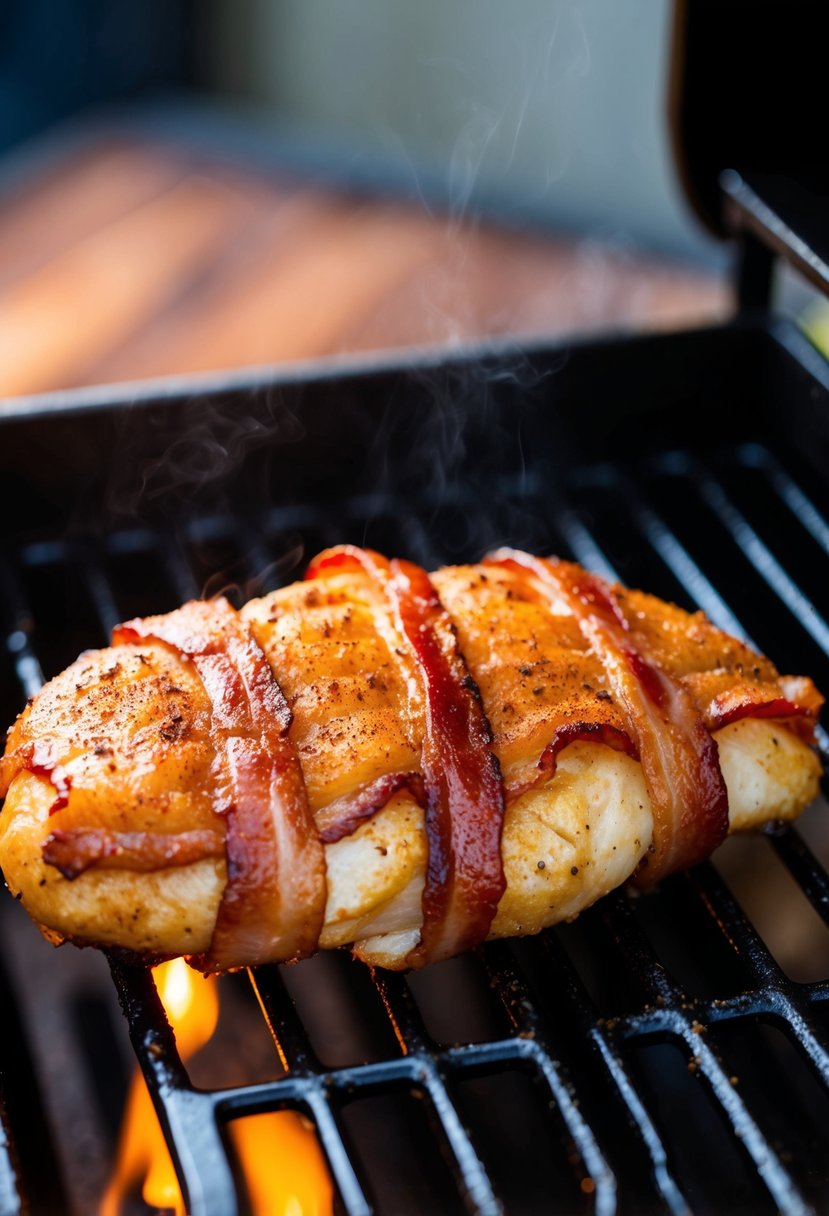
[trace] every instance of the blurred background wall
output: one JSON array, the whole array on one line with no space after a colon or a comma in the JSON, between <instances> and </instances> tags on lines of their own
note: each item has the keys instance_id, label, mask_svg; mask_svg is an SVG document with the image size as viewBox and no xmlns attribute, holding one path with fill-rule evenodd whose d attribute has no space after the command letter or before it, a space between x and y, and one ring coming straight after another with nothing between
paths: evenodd
<instances>
[{"instance_id":1,"label":"blurred background wall","mask_svg":"<svg viewBox=\"0 0 829 1216\"><path fill-rule=\"evenodd\" d=\"M707 324L727 316L732 306L724 252L704 235L683 200L674 171L666 113L673 3L663 0L73 0L2 0L0 24L0 395L424 345Z\"/></svg>"},{"instance_id":2,"label":"blurred background wall","mask_svg":"<svg viewBox=\"0 0 829 1216\"><path fill-rule=\"evenodd\" d=\"M672 166L665 114L672 5L644 0L417 0L211 0L206 74L213 88L266 109L275 119L312 139L338 143L356 162L385 161L394 172L429 191L438 186L458 211L494 205L502 212L517 208L548 224L636 242L648 248L705 257L713 252L682 201Z\"/></svg>"},{"instance_id":3,"label":"blurred background wall","mask_svg":"<svg viewBox=\"0 0 829 1216\"><path fill-rule=\"evenodd\" d=\"M198 55L191 37L194 30L191 0L69 0L2 0L0 7L0 153L79 112L117 100L132 99L161 88L179 87L195 82Z\"/></svg>"},{"instance_id":4,"label":"blurred background wall","mask_svg":"<svg viewBox=\"0 0 829 1216\"><path fill-rule=\"evenodd\" d=\"M85 108L177 91L224 107L237 106L256 122L277 156L290 146L359 177L368 173L446 204L456 213L483 212L705 260L717 255L688 213L674 176L664 115L672 5L646 0L291 0L5 0L0 15L0 147L5 147Z\"/></svg>"}]
</instances>

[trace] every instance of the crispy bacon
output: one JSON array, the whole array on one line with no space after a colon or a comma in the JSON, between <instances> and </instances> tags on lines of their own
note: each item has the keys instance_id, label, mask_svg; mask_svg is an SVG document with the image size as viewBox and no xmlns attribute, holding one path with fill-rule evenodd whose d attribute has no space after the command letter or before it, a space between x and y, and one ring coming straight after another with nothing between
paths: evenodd
<instances>
[{"instance_id":1,"label":"crispy bacon","mask_svg":"<svg viewBox=\"0 0 829 1216\"><path fill-rule=\"evenodd\" d=\"M500 851L505 799L499 764L491 747L492 735L478 691L458 646L454 627L425 571L412 563L386 559L370 551L344 546L324 552L312 563L306 577L313 578L328 570L358 567L382 588L394 615L398 633L404 638L417 662L423 686L426 723L421 759L426 798L425 821L429 850L426 879L422 901L423 921L419 944L408 954L407 963L416 967L447 958L485 939L506 885Z\"/></svg>"},{"instance_id":2,"label":"crispy bacon","mask_svg":"<svg viewBox=\"0 0 829 1216\"><path fill-rule=\"evenodd\" d=\"M507 802L511 803L524 794L552 778L556 772L558 754L573 742L580 741L598 742L630 756L635 759L639 759L638 749L628 733L611 725L593 721L565 722L557 727L551 740L547 745L537 763L533 778L507 788Z\"/></svg>"},{"instance_id":3,"label":"crispy bacon","mask_svg":"<svg viewBox=\"0 0 829 1216\"><path fill-rule=\"evenodd\" d=\"M34 742L29 742L7 754L0 761L0 797L5 797L12 781L17 774L24 770L47 779L56 792L56 796L49 808L50 816L68 805L72 782L58 758L58 745L47 738Z\"/></svg>"},{"instance_id":4,"label":"crispy bacon","mask_svg":"<svg viewBox=\"0 0 829 1216\"><path fill-rule=\"evenodd\" d=\"M145 872L187 865L205 859L225 856L224 833L205 829L166 834L142 831L123 833L99 828L54 830L44 841L42 849L44 861L58 869L65 878L73 880L89 869L122 869Z\"/></svg>"},{"instance_id":5,"label":"crispy bacon","mask_svg":"<svg viewBox=\"0 0 829 1216\"><path fill-rule=\"evenodd\" d=\"M728 797L719 764L717 749L688 691L633 643L630 626L610 586L575 564L537 558L514 550L501 550L489 560L533 577L539 590L552 601L565 601L585 638L603 664L610 687L630 722L630 735L638 750L653 809L653 849L637 879L652 883L676 870L690 866L706 858L728 833Z\"/></svg>"},{"instance_id":6,"label":"crispy bacon","mask_svg":"<svg viewBox=\"0 0 829 1216\"><path fill-rule=\"evenodd\" d=\"M288 735L291 713L265 656L248 627L224 598L208 602L192 602L171 614L128 622L114 630L113 644L130 643L140 639L156 639L192 660L211 702L214 757L215 810L226 822L227 880L209 952L190 961L205 972L306 956L316 950L324 916L326 885L324 853L309 809L299 757Z\"/></svg>"},{"instance_id":7,"label":"crispy bacon","mask_svg":"<svg viewBox=\"0 0 829 1216\"><path fill-rule=\"evenodd\" d=\"M816 717L819 706L812 703L816 691L810 681L803 682L810 687L802 688L802 700L792 699L801 694L797 681L788 681L794 686L790 689L785 687L786 681L781 679L785 691L791 695L778 697L770 696L768 690L758 686L741 686L721 692L713 698L705 714L706 722L710 730L715 731L745 717L783 719L791 719L786 725L807 742L813 743Z\"/></svg>"},{"instance_id":8,"label":"crispy bacon","mask_svg":"<svg viewBox=\"0 0 829 1216\"><path fill-rule=\"evenodd\" d=\"M316 815L316 824L320 839L325 844L335 843L356 831L359 826L384 808L392 797L405 788L420 806L426 807L426 795L422 775L414 772L400 772L382 775L353 795L349 794L329 804Z\"/></svg>"}]
</instances>

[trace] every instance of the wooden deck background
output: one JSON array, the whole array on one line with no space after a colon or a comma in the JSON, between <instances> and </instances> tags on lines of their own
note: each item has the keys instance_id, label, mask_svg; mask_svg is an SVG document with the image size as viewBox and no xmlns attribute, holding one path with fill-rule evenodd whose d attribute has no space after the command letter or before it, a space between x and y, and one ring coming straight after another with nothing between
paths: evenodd
<instances>
[{"instance_id":1,"label":"wooden deck background","mask_svg":"<svg viewBox=\"0 0 829 1216\"><path fill-rule=\"evenodd\" d=\"M728 310L728 290L717 278L589 240L565 239L434 214L409 202L373 199L307 183L152 139L107 136L64 151L0 195L0 397L73 386L313 358L349 351L445 344L502 334L533 336L612 328L674 327L722 318Z\"/></svg>"}]
</instances>

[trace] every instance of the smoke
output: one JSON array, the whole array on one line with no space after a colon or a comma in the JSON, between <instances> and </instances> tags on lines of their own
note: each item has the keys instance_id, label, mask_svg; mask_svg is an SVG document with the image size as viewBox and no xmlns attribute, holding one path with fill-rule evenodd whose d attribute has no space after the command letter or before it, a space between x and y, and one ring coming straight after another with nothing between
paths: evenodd
<instances>
[{"instance_id":1,"label":"smoke","mask_svg":"<svg viewBox=\"0 0 829 1216\"><path fill-rule=\"evenodd\" d=\"M204 396L190 401L183 408L185 422L158 456L148 458L141 467L138 494L141 499L151 501L174 490L182 497L197 497L205 487L218 485L227 480L242 467L251 452L277 443L283 445L298 443L303 438L303 426L297 414L287 407L278 390L259 390L255 395L256 409L245 410L245 399L253 403L254 392L241 392L238 399ZM116 510L131 509L127 503L118 501L117 494L112 504Z\"/></svg>"},{"instance_id":2,"label":"smoke","mask_svg":"<svg viewBox=\"0 0 829 1216\"><path fill-rule=\"evenodd\" d=\"M479 361L415 361L379 405L376 393L362 406L351 390L343 404L327 393L330 423L314 403L315 388L213 394L176 407L177 421L137 410L127 428L128 460L113 479L109 504L119 519L152 512L186 534L192 515L207 511L217 517L284 511L289 504L325 501L328 514L310 505L300 525L274 523L265 540L236 532L232 540L241 557L204 575L200 590L244 595L292 575L318 539L367 541L395 532L383 522L404 501L413 522L399 531L400 542L440 559L473 556L492 543L516 543L532 529L525 506L550 456L524 444L525 399L553 390L545 383L564 366L517 348ZM594 6L559 3L518 22L514 11L488 9L489 43L482 39L483 57L464 54L472 8L462 4L464 21L443 6L431 13L431 33L448 52L421 43L406 48L420 92L447 90L450 105L425 107L420 117L399 110L374 127L387 150L394 150L423 205L444 228L444 239L412 288L425 331L417 337L452 347L468 334L492 329L493 316L481 302L498 297L476 277L481 242L492 238L484 221L500 198L500 213L516 223L571 174L576 136L567 121L585 95L581 87L594 71ZM615 288L600 246L588 240L568 266L578 324L604 316ZM430 143L448 150L438 187L418 151ZM502 200L527 186L526 194L511 215ZM410 33L430 28L397 14ZM393 55L383 70L392 75L403 68ZM327 443L317 428L330 427L338 439ZM549 128L549 139L539 144L538 123ZM511 329L510 317L497 315L497 324ZM541 145L541 165L528 162ZM354 420L351 436L343 418Z\"/></svg>"},{"instance_id":3,"label":"smoke","mask_svg":"<svg viewBox=\"0 0 829 1216\"><path fill-rule=\"evenodd\" d=\"M309 552L304 536L296 532L280 535L277 542L271 537L270 546L278 542L279 552L275 555L266 551L261 542L237 533L235 540L239 553L230 563L210 572L200 586L199 596L208 599L223 595L239 608L243 604L293 580L303 569L314 554Z\"/></svg>"},{"instance_id":4,"label":"smoke","mask_svg":"<svg viewBox=\"0 0 829 1216\"><path fill-rule=\"evenodd\" d=\"M555 377L566 365L566 356L538 358L512 343L496 352L481 352L479 357L463 356L401 368L399 389L387 402L367 459L376 475L373 511L360 539L371 544L373 536L393 535L400 552L430 567L449 562L474 560L496 545L537 540L540 530L535 506L531 501L550 454L524 444L525 428L532 432L539 400L551 392ZM382 517L395 513L391 529Z\"/></svg>"}]
</instances>

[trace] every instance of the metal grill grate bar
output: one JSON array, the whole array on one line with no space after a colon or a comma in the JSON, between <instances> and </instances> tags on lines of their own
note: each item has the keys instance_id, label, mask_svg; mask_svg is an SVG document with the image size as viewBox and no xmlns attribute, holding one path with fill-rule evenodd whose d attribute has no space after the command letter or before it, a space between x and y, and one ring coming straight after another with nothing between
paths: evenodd
<instances>
[{"instance_id":1,"label":"metal grill grate bar","mask_svg":"<svg viewBox=\"0 0 829 1216\"><path fill-rule=\"evenodd\" d=\"M547 930L541 937L542 947L551 965L552 974L585 1033L590 1037L621 1098L633 1121L633 1125L644 1144L650 1160L654 1184L672 1216L684 1216L691 1211L670 1170L666 1147L638 1094L633 1079L618 1050L616 1033L598 1014L578 974L554 935Z\"/></svg>"},{"instance_id":2,"label":"metal grill grate bar","mask_svg":"<svg viewBox=\"0 0 829 1216\"><path fill-rule=\"evenodd\" d=\"M199 596L200 589L187 561L180 543L177 539L171 538L165 542L160 543L159 548L164 560L164 566L182 603Z\"/></svg>"},{"instance_id":3,"label":"metal grill grate bar","mask_svg":"<svg viewBox=\"0 0 829 1216\"><path fill-rule=\"evenodd\" d=\"M794 1034L820 1080L829 1085L829 1055L820 1035L816 1031L807 1002L802 996L797 986L788 981L784 974L722 880L709 865L697 869L688 878L714 913L716 923L722 927L723 933L755 978L757 984L772 1001L773 1006L783 1022Z\"/></svg>"},{"instance_id":4,"label":"metal grill grate bar","mask_svg":"<svg viewBox=\"0 0 829 1216\"><path fill-rule=\"evenodd\" d=\"M398 973L375 971L371 977L385 1008L401 1052L406 1055L418 1052L428 1052L434 1050L435 1044L427 1032L421 1015L409 986L403 976Z\"/></svg>"},{"instance_id":5,"label":"metal grill grate bar","mask_svg":"<svg viewBox=\"0 0 829 1216\"><path fill-rule=\"evenodd\" d=\"M562 514L557 521L560 530L576 561L612 583L619 580L619 576L600 544L588 528L575 512L567 511Z\"/></svg>"},{"instance_id":6,"label":"metal grill grate bar","mask_svg":"<svg viewBox=\"0 0 829 1216\"><path fill-rule=\"evenodd\" d=\"M491 1181L463 1124L460 1114L450 1098L442 1073L438 1066L426 1056L419 1056L419 1080L430 1100L432 1108L453 1155L461 1181L462 1193L468 1210L481 1216L500 1216L503 1209L495 1195Z\"/></svg>"},{"instance_id":7,"label":"metal grill grate bar","mask_svg":"<svg viewBox=\"0 0 829 1216\"><path fill-rule=\"evenodd\" d=\"M371 1216L373 1209L367 1198L353 1166L351 1157L322 1086L318 1086L309 1094L308 1111L316 1126L325 1155L343 1205L348 1216Z\"/></svg>"},{"instance_id":8,"label":"metal grill grate bar","mask_svg":"<svg viewBox=\"0 0 829 1216\"><path fill-rule=\"evenodd\" d=\"M35 696L44 683L44 676L32 642L33 617L28 608L19 579L9 560L4 557L0 561L0 601L3 605L6 648L13 660L16 674L25 699Z\"/></svg>"},{"instance_id":9,"label":"metal grill grate bar","mask_svg":"<svg viewBox=\"0 0 829 1216\"><path fill-rule=\"evenodd\" d=\"M111 956L110 967L122 1009L128 1025L131 1040L166 1139L191 1216L208 1216L212 1213L231 1213L237 1210L236 1187L214 1114L214 1102L211 1095L199 1093L192 1088L178 1053L173 1034L149 971L123 965Z\"/></svg>"},{"instance_id":10,"label":"metal grill grate bar","mask_svg":"<svg viewBox=\"0 0 829 1216\"><path fill-rule=\"evenodd\" d=\"M829 654L829 625L761 538L745 517L734 504L725 490L714 478L699 471L697 482L704 501L718 515L736 543L766 583L775 593L825 653Z\"/></svg>"},{"instance_id":11,"label":"metal grill grate bar","mask_svg":"<svg viewBox=\"0 0 829 1216\"><path fill-rule=\"evenodd\" d=\"M304 1072L319 1071L321 1066L277 968L268 966L249 971L249 975L285 1072Z\"/></svg>"},{"instance_id":12,"label":"metal grill grate bar","mask_svg":"<svg viewBox=\"0 0 829 1216\"><path fill-rule=\"evenodd\" d=\"M660 557L679 583L714 624L725 631L743 640L756 649L756 645L746 633L744 627L728 606L723 598L671 529L637 490L630 479L620 480L620 486L630 506L633 518L643 539Z\"/></svg>"},{"instance_id":13,"label":"metal grill grate bar","mask_svg":"<svg viewBox=\"0 0 829 1216\"><path fill-rule=\"evenodd\" d=\"M516 1034L532 1045L539 1069L579 1153L587 1175L595 1185L596 1211L602 1216L616 1209L617 1188L615 1176L601 1152L591 1129L579 1111L574 1087L566 1077L549 1040L544 1023L535 1008L528 986L515 967L507 947L500 943L489 947L486 956L490 984L501 999Z\"/></svg>"},{"instance_id":14,"label":"metal grill grate bar","mask_svg":"<svg viewBox=\"0 0 829 1216\"><path fill-rule=\"evenodd\" d=\"M3 1011L3 1048L0 1060L0 1210L9 1215L65 1210L67 1200L52 1138L14 990L4 966L0 965L0 1007ZM25 699L36 695L43 683L43 674L32 643L33 619L12 563L5 555L0 555L0 606L6 650L12 660L16 677Z\"/></svg>"},{"instance_id":15,"label":"metal grill grate bar","mask_svg":"<svg viewBox=\"0 0 829 1216\"><path fill-rule=\"evenodd\" d=\"M829 556L829 523L816 506L768 449L757 444L741 446L737 452L738 459L746 466L763 472L778 497L787 507L795 524L804 527Z\"/></svg>"},{"instance_id":16,"label":"metal grill grate bar","mask_svg":"<svg viewBox=\"0 0 829 1216\"><path fill-rule=\"evenodd\" d=\"M77 546L75 558L82 570L92 603L96 611L102 632L102 640L108 641L113 630L121 619L113 591L98 554L88 546Z\"/></svg>"},{"instance_id":17,"label":"metal grill grate bar","mask_svg":"<svg viewBox=\"0 0 829 1216\"><path fill-rule=\"evenodd\" d=\"M693 1007L686 996L671 980L636 922L629 904L620 896L612 895L606 900L602 919L608 930L615 950L625 961L649 1000L659 1007L651 1015L651 1024L683 1041L700 1075L708 1084L718 1104L726 1115L739 1142L744 1146L776 1204L784 1212L807 1213L811 1210L796 1184L736 1091L719 1061L703 1038L704 1025L686 1011ZM629 1022L626 1028L638 1035L643 1031L641 1026L632 1027Z\"/></svg>"},{"instance_id":18,"label":"metal grill grate bar","mask_svg":"<svg viewBox=\"0 0 829 1216\"><path fill-rule=\"evenodd\" d=\"M829 875L797 832L791 828L770 834L769 838L771 846L787 867L816 911L827 925L829 922Z\"/></svg>"}]
</instances>

